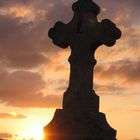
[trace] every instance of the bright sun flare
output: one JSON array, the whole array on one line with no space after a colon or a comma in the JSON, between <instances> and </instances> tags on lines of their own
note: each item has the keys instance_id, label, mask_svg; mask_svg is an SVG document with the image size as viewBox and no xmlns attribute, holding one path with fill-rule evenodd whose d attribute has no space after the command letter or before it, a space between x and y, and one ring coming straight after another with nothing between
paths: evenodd
<instances>
[{"instance_id":1,"label":"bright sun flare","mask_svg":"<svg viewBox=\"0 0 140 140\"><path fill-rule=\"evenodd\" d=\"M37 140L42 140L43 138L43 131L41 126L41 128L37 127L34 127L29 133L31 137L36 139Z\"/></svg>"},{"instance_id":2,"label":"bright sun flare","mask_svg":"<svg viewBox=\"0 0 140 140\"><path fill-rule=\"evenodd\" d=\"M32 139L33 140L43 140L43 134L44 136L43 131L43 130L41 126L35 126L31 127L29 131L26 133L21 135L24 135L25 139L28 140Z\"/></svg>"}]
</instances>

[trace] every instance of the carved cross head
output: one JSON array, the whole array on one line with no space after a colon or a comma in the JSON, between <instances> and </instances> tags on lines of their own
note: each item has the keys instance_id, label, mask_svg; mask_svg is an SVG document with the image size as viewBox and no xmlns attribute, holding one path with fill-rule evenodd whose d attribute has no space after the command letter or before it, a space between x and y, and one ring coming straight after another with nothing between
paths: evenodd
<instances>
[{"instance_id":1,"label":"carved cross head","mask_svg":"<svg viewBox=\"0 0 140 140\"><path fill-rule=\"evenodd\" d=\"M75 42L75 40L81 39L81 43L83 41L85 42L87 38L87 43L91 45L94 49L94 47L96 48L104 44L109 47L114 45L117 39L119 39L121 36L121 32L116 26L113 22L108 19L105 19L98 23L97 16L100 12L100 10L99 6L95 4L92 0L79 0L73 4L72 9L74 11L74 15L72 20L69 23L65 24L62 22L57 22L54 26L54 27L50 29L48 34L51 39L52 39L54 44L62 48L66 48ZM74 39L72 39L73 37L74 35Z\"/></svg>"}]
</instances>

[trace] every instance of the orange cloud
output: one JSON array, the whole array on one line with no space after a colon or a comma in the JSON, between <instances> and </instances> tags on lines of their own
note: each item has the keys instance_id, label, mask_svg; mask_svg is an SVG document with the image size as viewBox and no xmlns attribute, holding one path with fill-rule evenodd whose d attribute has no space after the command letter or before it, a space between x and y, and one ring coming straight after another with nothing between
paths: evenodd
<instances>
[{"instance_id":1,"label":"orange cloud","mask_svg":"<svg viewBox=\"0 0 140 140\"><path fill-rule=\"evenodd\" d=\"M43 90L45 87L45 83L42 78L40 74L38 73L29 72L25 71L19 71L11 73L8 72L4 70L2 71L1 69L0 74L0 80L1 78L0 87L0 102L11 106L26 107L53 107L60 106L60 102L62 97L59 95L43 95L42 89Z\"/></svg>"},{"instance_id":2,"label":"orange cloud","mask_svg":"<svg viewBox=\"0 0 140 140\"><path fill-rule=\"evenodd\" d=\"M13 135L9 133L0 133L0 138L1 140L10 139L14 136Z\"/></svg>"},{"instance_id":3,"label":"orange cloud","mask_svg":"<svg viewBox=\"0 0 140 140\"><path fill-rule=\"evenodd\" d=\"M32 19L33 17L33 15L31 7L27 7L29 8L22 6L16 5L12 7L4 8L0 9L0 15L8 15L13 16L17 18L20 17L20 18L29 17Z\"/></svg>"},{"instance_id":4,"label":"orange cloud","mask_svg":"<svg viewBox=\"0 0 140 140\"><path fill-rule=\"evenodd\" d=\"M26 117L26 116L22 114L12 113L0 113L0 119L25 119Z\"/></svg>"}]
</instances>

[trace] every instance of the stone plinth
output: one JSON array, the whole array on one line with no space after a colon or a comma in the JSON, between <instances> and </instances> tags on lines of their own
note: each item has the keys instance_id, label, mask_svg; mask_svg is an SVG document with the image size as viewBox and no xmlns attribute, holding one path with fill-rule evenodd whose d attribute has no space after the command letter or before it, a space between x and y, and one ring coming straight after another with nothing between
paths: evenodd
<instances>
[{"instance_id":1,"label":"stone plinth","mask_svg":"<svg viewBox=\"0 0 140 140\"><path fill-rule=\"evenodd\" d=\"M46 135L46 139L44 140L116 140L116 130L115 130L109 126L106 119L105 114L99 112L99 98L95 93L91 93L93 94L90 94L90 97L83 99L77 99L77 97L76 97L72 100L76 102L69 106L71 107L69 107L65 106L64 109L57 109L52 120L44 129ZM67 92L64 94L67 95Z\"/></svg>"}]
</instances>

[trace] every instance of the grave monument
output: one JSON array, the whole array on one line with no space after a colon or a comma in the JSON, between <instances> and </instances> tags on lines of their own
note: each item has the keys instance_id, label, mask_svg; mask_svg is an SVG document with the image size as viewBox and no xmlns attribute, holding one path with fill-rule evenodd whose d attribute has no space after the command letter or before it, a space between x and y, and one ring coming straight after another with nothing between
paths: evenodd
<instances>
[{"instance_id":1,"label":"grave monument","mask_svg":"<svg viewBox=\"0 0 140 140\"><path fill-rule=\"evenodd\" d=\"M69 23L65 24L62 22L57 22L54 27L50 29L48 34L51 39L55 45L62 48L66 48L70 46L71 50L71 54L68 60L70 64L70 75L69 86L64 94L63 101L63 109L57 109L52 120L48 125L44 127L45 140L116 140L116 130L110 127L110 126L107 122L106 117L104 113L99 112L99 98L93 89L93 73L96 62L94 55L97 48L103 44L109 47L113 46L117 39L121 38L121 32L116 26L113 22L108 19L105 19L100 22L97 21L97 16L100 12L100 7L91 0L79 0L72 5L72 9L74 13L74 15L72 19Z\"/></svg>"}]
</instances>

